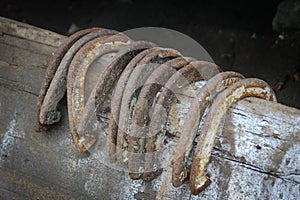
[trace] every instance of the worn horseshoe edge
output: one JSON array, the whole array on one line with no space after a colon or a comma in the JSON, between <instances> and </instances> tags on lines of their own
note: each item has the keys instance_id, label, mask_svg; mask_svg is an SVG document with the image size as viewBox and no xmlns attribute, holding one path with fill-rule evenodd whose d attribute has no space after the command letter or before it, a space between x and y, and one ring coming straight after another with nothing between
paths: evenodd
<instances>
[{"instance_id":1,"label":"worn horseshoe edge","mask_svg":"<svg viewBox=\"0 0 300 200\"><path fill-rule=\"evenodd\" d=\"M118 156L118 161L121 163L127 163L128 157L126 153L128 149L127 140L125 130L127 126L130 114L133 109L131 111L129 107L131 101L132 95L137 92L136 89L141 85L143 85L145 80L149 75L157 66L160 62L164 62L166 59L170 59L175 56L179 55L178 51L167 49L159 47L153 47L148 53L147 55L142 58L136 66L131 73L124 90L122 99L121 104L119 116L118 130L117 137L116 156ZM151 62L155 65L147 65Z\"/></svg>"},{"instance_id":2,"label":"worn horseshoe edge","mask_svg":"<svg viewBox=\"0 0 300 200\"><path fill-rule=\"evenodd\" d=\"M122 157L121 152L122 152L127 149L127 145L124 144L126 140L125 130L127 127L128 122L128 118L131 114L129 107L132 97L132 96L136 91L137 87L144 82L146 77L144 76L140 76L146 68L149 74L149 70L154 70L152 66L148 67L148 63L152 60L157 64L163 61L161 60L165 58L160 59L159 57L162 56L162 57L167 56L161 52L166 51L166 49L159 47L153 47L148 53L148 54L143 57L137 64L133 70L128 78L127 83L123 91L122 99L120 107L118 126L117 140L116 151L118 155L118 156ZM176 51L177 55L180 53ZM140 82L142 81L143 82L139 84L139 80ZM172 56L174 56L173 53ZM156 61L153 60L156 59ZM122 158L119 159L122 160Z\"/></svg>"},{"instance_id":3,"label":"worn horseshoe edge","mask_svg":"<svg viewBox=\"0 0 300 200\"><path fill-rule=\"evenodd\" d=\"M107 146L108 158L111 162L115 162L116 160L116 155L117 135L118 129L119 117L121 106L122 99L124 90L127 84L129 78L132 72L139 62L148 54L154 50L153 48L149 48L151 49L146 49L141 52L132 59L128 64L122 73L118 81L112 96L110 109L111 109L109 125L106 146Z\"/></svg>"},{"instance_id":4,"label":"worn horseshoe edge","mask_svg":"<svg viewBox=\"0 0 300 200\"><path fill-rule=\"evenodd\" d=\"M210 109L205 119L202 127L200 131L200 141L198 142L196 150L193 159L190 176L190 187L192 195L197 195L207 187L211 183L209 177L205 176L205 170L209 162L215 138L221 119L222 119L231 105L236 102L244 98L249 97L255 97L260 98L271 101L276 101L276 97L271 87L267 83L262 80L253 78L244 79L230 86L218 95L216 99L214 100Z\"/></svg>"},{"instance_id":5,"label":"worn horseshoe edge","mask_svg":"<svg viewBox=\"0 0 300 200\"><path fill-rule=\"evenodd\" d=\"M115 85L116 82L124 69L130 61L132 59L139 53L144 50L155 46L155 44L151 42L143 41L136 41L127 46L122 48L114 57L112 61L100 76L98 80L97 84L90 95L82 116L82 118L78 128L78 134L83 136L86 135L90 136L91 134L85 132L86 128L84 122L88 120L92 112L96 112L96 116L101 116L101 113L106 109L102 105L105 101ZM86 139L85 137L81 137L79 143L77 143L77 147L80 152L85 152L95 143L96 139L90 140ZM92 137L95 138L95 136Z\"/></svg>"},{"instance_id":6,"label":"worn horseshoe edge","mask_svg":"<svg viewBox=\"0 0 300 200\"><path fill-rule=\"evenodd\" d=\"M150 113L149 112L155 100L158 93L170 78L178 70L190 63L191 61L195 61L195 58L183 57L178 57L160 65L157 69L153 71L153 72L147 80L140 93L135 106L134 115L134 119L133 123L141 126L145 126L149 125L150 121L149 117ZM151 169L152 165L145 162L145 172L143 175L143 180L147 181L151 181L163 171L161 170L155 171Z\"/></svg>"},{"instance_id":7,"label":"worn horseshoe edge","mask_svg":"<svg viewBox=\"0 0 300 200\"><path fill-rule=\"evenodd\" d=\"M73 88L76 76L79 69L82 64L85 63L86 59L85 59L91 52L95 54L91 55L96 58L102 55L97 55L97 52L93 52L93 49L96 48L97 44L102 44L106 39L120 35L118 32L114 31L108 31L107 34L103 33L102 36L97 37L90 41L84 44L81 49L77 52L73 58L73 59L70 64L67 77L67 97L68 107L69 121L69 125L74 144L77 146L76 144L80 143L81 139L78 135L77 133L76 124L74 123L73 112L73 104L72 100Z\"/></svg>"},{"instance_id":8,"label":"worn horseshoe edge","mask_svg":"<svg viewBox=\"0 0 300 200\"><path fill-rule=\"evenodd\" d=\"M162 148L166 131L166 124L169 113L172 106L176 101L176 94L178 89L186 86L191 83L203 80L208 80L219 72L219 67L213 63L208 62L204 61L194 61L189 64L185 66L172 76L165 85L158 99L153 108L153 112L151 116L151 120L147 137L146 148L145 163L150 164L155 164L154 162L159 155ZM150 177L147 178L151 179Z\"/></svg>"},{"instance_id":9,"label":"worn horseshoe edge","mask_svg":"<svg viewBox=\"0 0 300 200\"><path fill-rule=\"evenodd\" d=\"M36 113L35 124L35 130L36 132L40 132L47 129L47 126L44 125L40 123L40 113L41 107L48 89L50 84L61 61L61 60L70 47L79 39L85 35L89 33L95 31L100 30L103 28L99 28L95 27L96 28L85 29L77 32L70 36L65 43L58 47L58 48L53 55L50 60L47 69L45 73L45 75L38 98Z\"/></svg>"},{"instance_id":10,"label":"worn horseshoe edge","mask_svg":"<svg viewBox=\"0 0 300 200\"><path fill-rule=\"evenodd\" d=\"M128 153L128 166L129 174L132 179L136 179L141 176L138 172L137 168L144 168L144 165L139 164L143 161L141 153L144 151L143 138L144 138L143 131L145 130L137 130L137 127L133 123L135 103L132 99L133 97L138 98L141 89L144 85L148 78L152 73L156 69L162 64L177 57L182 55L177 50L166 48L162 48L158 47L160 48L155 48L155 51L144 57L132 73L125 88L123 96L120 115L119 128L117 140L117 144L120 150ZM127 129L127 128L133 126L130 134ZM124 156L125 161L126 163L126 154ZM121 115L123 114L127 115L124 117ZM136 134L140 135L137 138ZM128 145L126 148L126 142Z\"/></svg>"},{"instance_id":11,"label":"worn horseshoe edge","mask_svg":"<svg viewBox=\"0 0 300 200\"><path fill-rule=\"evenodd\" d=\"M186 122L178 142L175 148L175 152L173 162L172 178L172 182L173 186L178 187L183 184L185 180L187 180L189 172L189 166L187 166L187 162L188 158L191 154L192 149L198 126L206 108L211 104L212 100L216 97L218 93L222 91L229 86L240 80L244 78L244 76L236 72L226 71L228 72L222 72L209 79L205 85L200 89L197 96L191 105L188 113L185 120Z\"/></svg>"},{"instance_id":12,"label":"worn horseshoe edge","mask_svg":"<svg viewBox=\"0 0 300 200\"><path fill-rule=\"evenodd\" d=\"M75 125L76 127L80 123L81 118L85 105L84 99L85 95L84 86L86 73L91 64L98 58L108 53L114 52L118 52L120 50L124 47L129 45L132 41L126 36L120 34L114 35L103 39L105 40L95 40L90 42L90 44L81 49L82 54L79 58L83 57L84 59L79 62L74 63L80 63L80 65L74 67L78 70L77 71L75 77L73 80L73 84L71 96L71 105L72 106L68 105L72 110L69 116L72 115L72 119ZM77 132L77 127L74 128Z\"/></svg>"},{"instance_id":13,"label":"worn horseshoe edge","mask_svg":"<svg viewBox=\"0 0 300 200\"><path fill-rule=\"evenodd\" d=\"M113 30L99 29L101 30L94 31L90 33L85 35L76 41L66 53L60 63L52 80L48 90L42 104L40 114L40 123L44 125L49 125L59 121L61 116L60 112L57 109L57 105L64 95L67 89L67 78L70 64L76 53L82 49L88 42L97 38L102 38L118 34L118 32Z\"/></svg>"}]
</instances>

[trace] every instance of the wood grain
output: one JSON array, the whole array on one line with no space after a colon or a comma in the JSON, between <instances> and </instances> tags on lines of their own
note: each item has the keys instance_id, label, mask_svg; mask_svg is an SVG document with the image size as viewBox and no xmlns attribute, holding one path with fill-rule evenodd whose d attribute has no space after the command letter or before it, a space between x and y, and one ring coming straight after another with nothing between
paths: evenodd
<instances>
[{"instance_id":1,"label":"wood grain","mask_svg":"<svg viewBox=\"0 0 300 200\"><path fill-rule=\"evenodd\" d=\"M300 110L279 104L253 98L248 98L237 103L229 110L216 140L211 161L206 171L211 177L212 183L204 192L197 196L192 196L189 191L188 183L176 189L171 184L171 172L169 166L164 170L163 174L152 182L132 181L126 172L113 169L103 163L97 153L88 154L81 154L77 152L72 142L68 124L67 107L63 104L58 105L62 112L62 121L57 124L49 131L40 133L34 133L34 117L37 98L48 60L57 47L65 40L65 36L0 17L0 163L0 199L22 199L27 198L38 199L152 199L156 198L162 199L297 199L300 195ZM189 103L192 99L197 88L194 84L189 89L182 92L180 104L177 104L169 118L171 126L168 131L180 132ZM175 121L179 116L181 121Z\"/></svg>"}]
</instances>

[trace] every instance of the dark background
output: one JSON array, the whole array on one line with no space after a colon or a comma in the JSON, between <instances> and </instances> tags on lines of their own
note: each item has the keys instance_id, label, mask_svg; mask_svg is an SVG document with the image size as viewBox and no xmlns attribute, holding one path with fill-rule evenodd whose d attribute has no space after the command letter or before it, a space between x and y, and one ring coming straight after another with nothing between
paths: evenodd
<instances>
[{"instance_id":1,"label":"dark background","mask_svg":"<svg viewBox=\"0 0 300 200\"><path fill-rule=\"evenodd\" d=\"M275 16L280 0L268 1L227 1L205 0L191 1L157 0L140 1L136 0L117 0L113 1L105 0L94 1L72 0L25 1L18 0L14 1L8 0L1 0L0 5L0 15L62 34L68 35L75 30L96 26L123 31L134 28L152 26L170 28L181 32L191 37L200 43L210 54L214 60L222 69L238 71L248 77L257 77L265 80L275 89L280 103L295 107L300 108L299 54L300 39L298 30L293 27L284 27L276 31L272 30L272 22Z\"/></svg>"}]
</instances>

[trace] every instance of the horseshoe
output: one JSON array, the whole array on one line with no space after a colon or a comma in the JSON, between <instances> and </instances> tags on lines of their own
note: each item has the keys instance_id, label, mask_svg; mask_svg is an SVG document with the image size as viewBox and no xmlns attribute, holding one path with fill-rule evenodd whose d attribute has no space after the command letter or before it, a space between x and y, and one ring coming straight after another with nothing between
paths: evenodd
<instances>
[{"instance_id":1,"label":"horseshoe","mask_svg":"<svg viewBox=\"0 0 300 200\"><path fill-rule=\"evenodd\" d=\"M95 59L100 57L108 53L115 52L119 51L121 49L125 46L129 45L131 41L130 41L128 37L124 37L123 35L115 35L108 38L104 41L99 40L92 43L91 46L87 46L87 48L82 48L83 52L88 52L84 58L80 63L80 66L74 67L79 70L77 70L76 76L74 80L73 86L73 90L71 94L71 105L73 110L72 115L73 113L73 120L75 124L79 124L85 105L84 99L84 92L85 76L88 69Z\"/></svg>"},{"instance_id":2,"label":"horseshoe","mask_svg":"<svg viewBox=\"0 0 300 200\"><path fill-rule=\"evenodd\" d=\"M241 74L234 72L229 71L227 72L222 72L209 79L205 85L201 88L197 96L191 105L188 113L185 120L185 125L183 128L181 136L175 148L175 153L173 161L172 182L174 187L178 187L183 184L188 177L189 170L187 164L188 157L192 154L191 153L196 135L197 128L206 108L210 105L212 101L216 96L217 94L229 86L240 80L244 78Z\"/></svg>"},{"instance_id":3,"label":"horseshoe","mask_svg":"<svg viewBox=\"0 0 300 200\"><path fill-rule=\"evenodd\" d=\"M205 176L205 170L209 162L211 153L216 135L221 119L232 104L244 98L249 97L255 97L260 98L271 101L276 101L275 95L270 86L265 82L261 80L253 78L245 79L235 83L220 93L217 97L213 102L211 107L205 119L202 127L200 131L200 140L197 145L192 164L191 168L190 179L190 185L191 191L193 195L197 195L207 187L210 183L209 177Z\"/></svg>"},{"instance_id":4,"label":"horseshoe","mask_svg":"<svg viewBox=\"0 0 300 200\"><path fill-rule=\"evenodd\" d=\"M88 68L93 61L105 54L110 52L117 51L123 46L127 45L131 42L128 37L120 34L111 36L107 35L102 37L95 38L95 39L87 43L77 52L72 61L70 65L67 82L67 98L68 102L69 124L74 143L77 144L80 137L77 132L77 128L78 122L80 118L84 104L84 88L85 74Z\"/></svg>"},{"instance_id":5,"label":"horseshoe","mask_svg":"<svg viewBox=\"0 0 300 200\"><path fill-rule=\"evenodd\" d=\"M135 106L134 113L133 124L137 124L139 126L133 126L132 132L139 132L140 127L145 127L149 125L150 121L149 112L155 100L157 94L160 90L165 84L172 75L178 70L196 59L191 58L179 57L160 65L157 69L156 68L147 80L141 91L139 95ZM161 173L161 171L157 173L152 170L149 166L145 162L145 172L143 175L143 179L149 181ZM147 130L144 130L143 134L145 134L143 137L146 137ZM148 138L144 138L145 141ZM145 146L142 147L145 148Z\"/></svg>"},{"instance_id":6,"label":"horseshoe","mask_svg":"<svg viewBox=\"0 0 300 200\"><path fill-rule=\"evenodd\" d=\"M102 28L89 28L91 29L87 29L79 31L70 36L66 42L59 47L51 58L49 62L41 88L38 98L36 114L35 123L35 130L36 132L40 132L44 129L46 129L46 126L41 123L40 120L40 111L46 94L48 90L50 84L54 76L59 65L65 54L72 45L79 39L85 35L91 32L95 31L102 30Z\"/></svg>"},{"instance_id":7,"label":"horseshoe","mask_svg":"<svg viewBox=\"0 0 300 200\"><path fill-rule=\"evenodd\" d=\"M84 36L74 43L71 47L66 53L60 63L52 80L48 90L42 104L40 112L40 123L45 125L49 125L59 121L61 116L60 112L57 109L57 105L64 95L66 90L67 84L67 75L69 68L70 63L80 48L84 48L83 46L90 41L96 38L103 40L110 35L114 35L118 33L115 31L102 29L90 33Z\"/></svg>"},{"instance_id":8,"label":"horseshoe","mask_svg":"<svg viewBox=\"0 0 300 200\"><path fill-rule=\"evenodd\" d=\"M171 107L176 101L176 93L178 89L187 86L188 84L202 80L208 80L219 72L219 67L213 63L202 61L194 61L185 66L172 76L165 85L153 109L149 130L146 143L146 149L147 153L145 157L145 162L148 165L152 163L153 166L151 168L153 169L158 168L154 166L155 162L159 156L159 150L161 150L163 146L166 130L166 124L168 115Z\"/></svg>"},{"instance_id":9,"label":"horseshoe","mask_svg":"<svg viewBox=\"0 0 300 200\"><path fill-rule=\"evenodd\" d=\"M122 73L118 81L114 91L113 96L111 100L111 105L110 109L111 109L109 125L107 139L107 147L108 157L112 163L115 161L116 157L115 152L116 154L117 137L119 118L120 111L122 99L125 87L126 86L131 73L140 61L148 54L155 50L154 48L152 48L144 50L134 57L128 64Z\"/></svg>"},{"instance_id":10,"label":"horseshoe","mask_svg":"<svg viewBox=\"0 0 300 200\"><path fill-rule=\"evenodd\" d=\"M145 167L143 163L144 159L143 151L145 153L145 137L147 130L147 123L143 123L142 120L147 120L147 115L141 116L140 109L136 107L141 105L141 95L146 93L142 92L144 88L155 82L153 75L160 75L161 79L166 78L162 75L168 76L168 73L173 73L169 71L163 74L156 73L159 71L163 73L163 71L161 67L168 63L175 63L175 61L180 61L175 57L180 56L180 53L171 49L160 49L162 50L158 57L155 58L155 63L160 63L149 71L152 61L146 63L147 61L139 67L138 75L134 76L140 83L136 84L135 82L132 87L138 88L139 85L141 85L139 93L138 91L135 95L137 99L135 104L131 106L132 115L128 122L124 127L131 126L131 132L129 136L125 131L125 141L127 137L129 156L128 164L129 170L129 174L131 178L135 180L141 178L142 173L136 173ZM143 71L147 71L147 75L143 74L142 75ZM145 117L145 119L139 119L139 117ZM153 99L154 101L155 94L154 93ZM148 99L149 103L152 100ZM173 68L176 68L175 64ZM158 81L159 77L156 77ZM182 65L183 60L180 64ZM168 69L170 70L170 66ZM176 67L179 68L180 66Z\"/></svg>"},{"instance_id":11,"label":"horseshoe","mask_svg":"<svg viewBox=\"0 0 300 200\"><path fill-rule=\"evenodd\" d=\"M132 59L139 53L145 49L153 47L154 45L153 43L144 41L137 41L123 48L115 55L113 59L109 65L100 76L96 85L89 98L83 113L78 129L78 134L81 136L77 146L81 152L86 151L94 144L96 140L94 135L85 132L87 124L86 122L90 121L90 117L92 117L92 112L96 112L97 116L101 116L101 113L105 112L105 107L103 107L103 104L114 87L116 82L124 69L130 61Z\"/></svg>"},{"instance_id":12,"label":"horseshoe","mask_svg":"<svg viewBox=\"0 0 300 200\"><path fill-rule=\"evenodd\" d=\"M135 93L137 88L143 84L145 80L149 75L157 66L159 62L163 62L163 59L169 59L167 53L171 52L159 47L154 47L145 57L140 60L140 61L132 71L132 72L128 78L126 86L124 89L120 110L118 131L117 138L117 152L118 154L118 150L122 152L124 148L127 148L126 145L124 147L125 135L125 130L127 126L128 122L128 117L130 110L129 111L129 106L133 93ZM153 60L154 65L146 65ZM178 53L176 50L176 56ZM174 58L175 54L172 54ZM172 51L175 52L175 50Z\"/></svg>"},{"instance_id":13,"label":"horseshoe","mask_svg":"<svg viewBox=\"0 0 300 200\"><path fill-rule=\"evenodd\" d=\"M145 82L147 78L160 64L180 55L179 52L172 49L158 48L154 48L155 50L143 58L132 72L125 88L122 100L121 109L119 119L119 127L117 139L117 143L119 150L129 150L130 154L134 151L131 147L129 140L133 137L127 136L127 130L128 124L130 127L131 118L126 118L131 116L132 116L134 103L133 104L131 100L133 96L137 96L141 87ZM129 158L129 170L132 162ZM129 138L127 142L127 137ZM126 144L128 142L128 147Z\"/></svg>"}]
</instances>

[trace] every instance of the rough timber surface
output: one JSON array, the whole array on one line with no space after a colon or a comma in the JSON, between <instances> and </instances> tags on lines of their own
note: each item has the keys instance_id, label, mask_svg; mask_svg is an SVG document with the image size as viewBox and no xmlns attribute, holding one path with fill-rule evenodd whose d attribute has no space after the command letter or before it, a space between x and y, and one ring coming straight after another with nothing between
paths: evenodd
<instances>
[{"instance_id":1,"label":"rough timber surface","mask_svg":"<svg viewBox=\"0 0 300 200\"><path fill-rule=\"evenodd\" d=\"M162 175L151 182L131 181L127 173L112 169L105 165L94 154L86 155L79 154L73 146L69 130L65 103L59 104L63 114L62 121L46 132L38 133L34 132L34 118L37 98L48 60L58 45L65 41L65 37L52 32L0 17L0 164L0 199L152 199L156 198L161 199L297 199L300 195L300 110L282 105L253 98L248 98L237 103L229 110L224 123L216 140L212 158L207 170L213 182L204 192L197 196L190 195L188 183L176 189L170 185L170 169L165 169ZM179 117L184 120L184 109L180 109Z\"/></svg>"}]
</instances>

